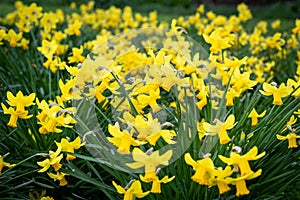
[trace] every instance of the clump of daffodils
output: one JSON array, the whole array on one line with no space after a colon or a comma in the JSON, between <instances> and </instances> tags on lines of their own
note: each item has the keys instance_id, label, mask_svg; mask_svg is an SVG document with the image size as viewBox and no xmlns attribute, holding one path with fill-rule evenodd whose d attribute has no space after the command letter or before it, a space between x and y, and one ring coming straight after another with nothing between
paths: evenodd
<instances>
[{"instance_id":1,"label":"clump of daffodils","mask_svg":"<svg viewBox=\"0 0 300 200\"><path fill-rule=\"evenodd\" d=\"M0 196L13 190L18 194L18 188L13 185L16 181L25 188L23 193L38 199L54 199L44 192L47 185L47 192L54 195L58 187L62 193L81 197L100 191L114 199L117 195L126 200L138 198L164 199L168 197L193 199L238 197L253 198L261 196L268 198L287 195L284 191L299 180L299 135L300 57L300 19L296 19L293 27L284 32L280 31L282 23L279 19L272 22L260 21L251 29L247 27L254 16L245 3L237 5L237 14L225 16L206 10L204 5L199 5L194 14L187 16L177 16L170 22L159 22L157 10L145 15L135 12L128 5L122 9L112 6L107 9L96 8L93 1L80 5L71 2L69 13L62 10L46 11L35 3L26 5L17 0L15 11L0 19L0 55L5 58L1 63L10 76L0 75L0 86L3 92L2 113L3 123L0 131L1 151L10 152L10 156L0 156L1 189ZM186 36L193 35L195 40L206 44L205 51L194 50L193 41ZM88 102L98 111L94 116L88 107L78 108ZM99 121L99 125L90 129L89 124L94 125L91 115ZM118 168L112 170L103 164ZM34 84L28 77L38 81ZM113 166L113 160L117 160L117 165ZM20 82L11 84L10 80ZM142 32L142 38L136 38Z\"/></svg>"}]
</instances>

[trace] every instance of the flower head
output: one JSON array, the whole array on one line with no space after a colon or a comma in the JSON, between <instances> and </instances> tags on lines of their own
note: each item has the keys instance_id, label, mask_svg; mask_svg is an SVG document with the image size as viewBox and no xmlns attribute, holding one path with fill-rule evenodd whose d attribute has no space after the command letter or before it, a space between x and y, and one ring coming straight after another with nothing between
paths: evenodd
<instances>
[{"instance_id":1,"label":"flower head","mask_svg":"<svg viewBox=\"0 0 300 200\"><path fill-rule=\"evenodd\" d=\"M11 164L4 161L2 156L0 154L0 175L4 166L6 167L10 167L8 168L15 166L15 164Z\"/></svg>"},{"instance_id":2,"label":"flower head","mask_svg":"<svg viewBox=\"0 0 300 200\"><path fill-rule=\"evenodd\" d=\"M233 114L232 114L230 115L229 115L225 121L226 122L221 122L221 121L217 119L215 125L212 125L206 122L203 123L203 126L206 132L205 134L208 135L215 136L213 135L218 135L220 139L220 144L225 144L229 142L231 140L227 134L227 130L229 130L233 128L236 124L235 122L235 118Z\"/></svg>"},{"instance_id":3,"label":"flower head","mask_svg":"<svg viewBox=\"0 0 300 200\"><path fill-rule=\"evenodd\" d=\"M223 162L228 164L229 165L237 165L239 168L241 175L243 176L252 172L248 161L255 160L256 160L264 156L265 154L265 152L261 153L262 154L257 155L258 151L258 149L255 145L253 148L248 151L245 155L240 155L240 154L236 152L232 152L230 153L230 157L228 158L221 155L218 156Z\"/></svg>"},{"instance_id":4,"label":"flower head","mask_svg":"<svg viewBox=\"0 0 300 200\"><path fill-rule=\"evenodd\" d=\"M133 169L137 169L143 167L144 167L145 175L145 179L154 180L156 179L156 170L159 165L165 165L165 166L169 164L169 160L171 159L173 152L172 150L168 150L167 152L162 155L159 155L159 150L155 151L149 155L138 148L134 148L132 154L133 160L136 162L130 163L126 163L127 166Z\"/></svg>"},{"instance_id":5,"label":"flower head","mask_svg":"<svg viewBox=\"0 0 300 200\"><path fill-rule=\"evenodd\" d=\"M78 149L86 143L81 143L81 140L79 136L74 140L75 141L69 142L67 139L63 138L62 138L60 143L56 142L57 146L61 146L62 150L63 151L67 152L74 153L74 149ZM75 156L68 154L66 158L66 160L72 160L76 158Z\"/></svg>"},{"instance_id":6,"label":"flower head","mask_svg":"<svg viewBox=\"0 0 300 200\"><path fill-rule=\"evenodd\" d=\"M192 180L200 184L205 185L209 185L209 181L212 177L213 179L214 164L211 158L205 158L197 161L193 160L189 153L186 153L184 157L187 164L192 166L195 171L195 173L192 177Z\"/></svg>"},{"instance_id":7,"label":"flower head","mask_svg":"<svg viewBox=\"0 0 300 200\"><path fill-rule=\"evenodd\" d=\"M300 138L300 136L296 135L294 132L293 130L293 132L288 134L287 136L283 136L278 134L276 136L278 140L288 140L288 148L297 148L298 146L297 142L296 144L296 139Z\"/></svg>"},{"instance_id":8,"label":"flower head","mask_svg":"<svg viewBox=\"0 0 300 200\"><path fill-rule=\"evenodd\" d=\"M260 94L261 93L264 95L269 96L273 95L273 104L278 105L282 105L282 98L288 96L294 90L291 87L283 85L285 84L283 83L282 82L278 89L275 85L274 85L266 83L263 83L263 90L260 90Z\"/></svg>"},{"instance_id":9,"label":"flower head","mask_svg":"<svg viewBox=\"0 0 300 200\"><path fill-rule=\"evenodd\" d=\"M133 180L129 188L127 188L127 185L124 189L122 186L116 184L114 181L112 182L114 186L119 194L124 194L124 200L132 200L135 198L133 197L142 198L146 196L150 193L150 191L144 192L143 191L141 186L141 182L138 180Z\"/></svg>"}]
</instances>

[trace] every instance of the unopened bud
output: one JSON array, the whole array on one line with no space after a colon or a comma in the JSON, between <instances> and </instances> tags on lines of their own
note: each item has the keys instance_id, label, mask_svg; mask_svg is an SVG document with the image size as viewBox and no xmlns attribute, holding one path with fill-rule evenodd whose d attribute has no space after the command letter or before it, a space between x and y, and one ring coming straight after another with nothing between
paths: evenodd
<instances>
[{"instance_id":1,"label":"unopened bud","mask_svg":"<svg viewBox=\"0 0 300 200\"><path fill-rule=\"evenodd\" d=\"M242 148L238 146L235 146L231 149L234 150L238 153L240 154L242 152Z\"/></svg>"},{"instance_id":2,"label":"unopened bud","mask_svg":"<svg viewBox=\"0 0 300 200\"><path fill-rule=\"evenodd\" d=\"M277 83L273 81L273 82L270 83L270 85L277 87Z\"/></svg>"}]
</instances>

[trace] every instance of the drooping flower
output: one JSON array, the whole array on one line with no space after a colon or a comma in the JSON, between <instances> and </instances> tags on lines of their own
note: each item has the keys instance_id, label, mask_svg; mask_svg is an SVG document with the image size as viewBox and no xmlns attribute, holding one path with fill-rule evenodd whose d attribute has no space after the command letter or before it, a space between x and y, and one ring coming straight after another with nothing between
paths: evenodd
<instances>
[{"instance_id":1,"label":"drooping flower","mask_svg":"<svg viewBox=\"0 0 300 200\"><path fill-rule=\"evenodd\" d=\"M298 146L297 141L296 143L296 139L300 138L300 136L294 133L294 131L292 131L292 132L287 135L288 136L284 136L277 134L276 136L278 140L288 140L288 148L297 148Z\"/></svg>"},{"instance_id":2,"label":"drooping flower","mask_svg":"<svg viewBox=\"0 0 300 200\"><path fill-rule=\"evenodd\" d=\"M193 159L189 153L186 153L184 157L187 164L192 166L195 173L191 178L192 178L192 180L200 184L205 185L209 185L209 181L212 177L213 179L214 164L211 158L208 157L197 161L193 160Z\"/></svg>"},{"instance_id":3,"label":"drooping flower","mask_svg":"<svg viewBox=\"0 0 300 200\"><path fill-rule=\"evenodd\" d=\"M33 115L28 115L28 111L19 112L18 113L15 109L11 107L7 108L3 103L1 103L2 109L3 107L4 114L11 114L10 119L7 125L13 127L17 127L17 122L18 118L25 119L31 118L32 116Z\"/></svg>"},{"instance_id":4,"label":"drooping flower","mask_svg":"<svg viewBox=\"0 0 300 200\"><path fill-rule=\"evenodd\" d=\"M83 46L82 46L79 48L73 47L72 50L72 56L68 57L69 63L82 63L84 61L85 57L83 56L82 55L84 48L83 50Z\"/></svg>"},{"instance_id":5,"label":"drooping flower","mask_svg":"<svg viewBox=\"0 0 300 200\"><path fill-rule=\"evenodd\" d=\"M149 191L145 192L144 193L142 189L141 182L138 180L133 180L133 181L128 184L132 183L131 184L130 187L126 186L124 189L122 186L118 185L113 181L112 182L114 186L119 194L124 194L124 200L132 200L135 198L133 197L142 198L146 196L151 192Z\"/></svg>"},{"instance_id":6,"label":"drooping flower","mask_svg":"<svg viewBox=\"0 0 300 200\"><path fill-rule=\"evenodd\" d=\"M8 41L11 47L16 47L18 42L21 40L22 36L22 32L18 33L18 34L12 29L10 29L7 34L6 33L5 40L7 40Z\"/></svg>"},{"instance_id":7,"label":"drooping flower","mask_svg":"<svg viewBox=\"0 0 300 200\"><path fill-rule=\"evenodd\" d=\"M219 155L218 156L223 162L229 165L233 165L238 166L238 170L239 169L242 176L249 174L252 172L253 172L250 167L249 162L249 161L256 160L264 156L265 154L265 152L261 153L262 154L257 155L258 151L258 149L255 145L253 148L249 150L246 154L242 155L238 154L241 152L236 152L232 151L229 158Z\"/></svg>"},{"instance_id":8,"label":"drooping flower","mask_svg":"<svg viewBox=\"0 0 300 200\"><path fill-rule=\"evenodd\" d=\"M255 126L258 122L258 118L261 118L265 116L266 112L266 110L264 111L260 114L259 115L255 109L254 107L253 109L248 116L248 118L251 118L251 126Z\"/></svg>"},{"instance_id":9,"label":"drooping flower","mask_svg":"<svg viewBox=\"0 0 300 200\"><path fill-rule=\"evenodd\" d=\"M17 127L17 122L18 118L25 119L31 118L32 116L33 115L28 115L28 111L24 109L26 108L24 107L28 107L34 104L33 102L35 97L35 93L33 93L25 97L21 91L18 92L16 96L15 96L10 92L8 90L7 95L7 103L12 107L7 108L3 103L1 103L2 109L3 107L4 114L11 114L10 119L8 123L8 125L13 127Z\"/></svg>"},{"instance_id":10,"label":"drooping flower","mask_svg":"<svg viewBox=\"0 0 300 200\"><path fill-rule=\"evenodd\" d=\"M220 140L220 144L225 144L231 141L227 133L227 130L229 130L233 128L236 125L237 121L235 124L235 118L233 114L232 114L230 115L229 115L225 121L226 122L221 122L221 121L217 119L215 125L212 125L206 122L203 123L203 126L206 132L205 134L208 135L215 136L213 135L218 135Z\"/></svg>"},{"instance_id":11,"label":"drooping flower","mask_svg":"<svg viewBox=\"0 0 300 200\"><path fill-rule=\"evenodd\" d=\"M228 179L228 178L233 172L233 171L230 166L226 166L225 169L219 168L215 169L215 171L213 171L213 175L211 179L209 179L209 184L210 186L214 185L218 185L217 186L219 190L219 193L222 194L230 190L231 188L227 185L231 182Z\"/></svg>"},{"instance_id":12,"label":"drooping flower","mask_svg":"<svg viewBox=\"0 0 300 200\"><path fill-rule=\"evenodd\" d=\"M247 174L239 176L240 177L234 178L229 177L228 180L232 184L236 185L236 196L246 195L250 193L246 185L246 180L254 179L255 178L261 175L262 171L260 168L259 170L255 172L251 172Z\"/></svg>"},{"instance_id":13,"label":"drooping flower","mask_svg":"<svg viewBox=\"0 0 300 200\"><path fill-rule=\"evenodd\" d=\"M282 105L282 98L288 96L294 90L291 87L283 85L285 84L283 83L282 82L278 89L275 85L275 83L273 84L263 83L263 90L260 90L260 94L261 93L264 95L269 96L273 95L273 104L278 105Z\"/></svg>"},{"instance_id":14,"label":"drooping flower","mask_svg":"<svg viewBox=\"0 0 300 200\"><path fill-rule=\"evenodd\" d=\"M58 181L57 180L61 183L58 185L63 186L67 185L68 182L66 181L65 176L69 174L67 174L62 172L57 172L56 174L49 172L47 173L50 178L54 179L54 181Z\"/></svg>"},{"instance_id":15,"label":"drooping flower","mask_svg":"<svg viewBox=\"0 0 300 200\"><path fill-rule=\"evenodd\" d=\"M75 141L69 142L66 138L62 138L60 143L56 142L57 146L61 146L62 147L62 151L65 152L74 153L75 148L76 149L78 149L82 146L86 144L85 143L81 143L81 140L79 136L74 140ZM67 155L66 160L72 160L76 158L75 156L68 154Z\"/></svg>"},{"instance_id":16,"label":"drooping flower","mask_svg":"<svg viewBox=\"0 0 300 200\"><path fill-rule=\"evenodd\" d=\"M131 163L126 163L127 166L133 169L137 169L143 167L145 172L145 177L144 175L145 180L155 180L156 178L156 170L159 165L163 165L166 166L169 164L169 160L171 159L173 152L172 150L168 150L168 151L161 155L159 155L159 151L158 150L153 152L149 155L138 148L134 148L132 152L132 157L135 162Z\"/></svg>"},{"instance_id":17,"label":"drooping flower","mask_svg":"<svg viewBox=\"0 0 300 200\"><path fill-rule=\"evenodd\" d=\"M222 37L221 35L222 29L220 28L218 28L212 32L209 36L205 34L203 35L204 39L207 43L211 44L210 51L213 53L217 53L217 52L227 48L231 47L230 40L228 37Z\"/></svg>"},{"instance_id":18,"label":"drooping flower","mask_svg":"<svg viewBox=\"0 0 300 200\"><path fill-rule=\"evenodd\" d=\"M109 124L108 127L108 129L109 133L114 137L107 137L107 138L111 143L117 147L119 152L123 154L129 154L130 152L130 147L133 146L138 146L142 144L144 144L144 142L141 142L133 138L132 134L130 133L126 130L121 131L119 125L117 124L113 126L114 125Z\"/></svg>"},{"instance_id":19,"label":"drooping flower","mask_svg":"<svg viewBox=\"0 0 300 200\"><path fill-rule=\"evenodd\" d=\"M161 193L161 183L167 183L171 181L176 177L174 176L173 176L169 178L168 176L164 176L160 181L158 176L157 178L157 175L155 180L150 180L146 179L141 175L140 174L140 179L144 182L149 183L147 182L152 182L151 193Z\"/></svg>"},{"instance_id":20,"label":"drooping flower","mask_svg":"<svg viewBox=\"0 0 300 200\"><path fill-rule=\"evenodd\" d=\"M20 90L15 96L10 92L8 90L7 95L7 103L12 107L16 107L16 112L24 112L26 107L30 106L34 104L33 102L35 98L35 93L33 93L27 96L24 96L22 92Z\"/></svg>"},{"instance_id":21,"label":"drooping flower","mask_svg":"<svg viewBox=\"0 0 300 200\"><path fill-rule=\"evenodd\" d=\"M41 173L46 171L52 166L56 172L57 171L62 167L62 164L60 162L63 157L63 154L61 154L61 145L58 145L56 152L54 152L50 150L49 153L49 158L48 158L43 161L37 162L37 164L43 168L38 171L39 172Z\"/></svg>"},{"instance_id":22,"label":"drooping flower","mask_svg":"<svg viewBox=\"0 0 300 200\"><path fill-rule=\"evenodd\" d=\"M1 155L0 156L0 175L2 172L3 167L10 167L8 168L15 166L15 164L11 164L7 162L6 163Z\"/></svg>"},{"instance_id":23,"label":"drooping flower","mask_svg":"<svg viewBox=\"0 0 300 200\"><path fill-rule=\"evenodd\" d=\"M53 132L59 133L63 131L57 127L63 126L64 127L70 128L73 126L69 124L73 124L77 122L75 120L72 116L75 112L76 111L74 107L64 108L62 108L59 104L53 103L48 104L44 99L41 103L37 98L36 102L38 106L38 107L42 111L38 113L37 118L40 121L37 123L43 125L39 128L39 132L42 134L46 134L52 132Z\"/></svg>"}]
</instances>

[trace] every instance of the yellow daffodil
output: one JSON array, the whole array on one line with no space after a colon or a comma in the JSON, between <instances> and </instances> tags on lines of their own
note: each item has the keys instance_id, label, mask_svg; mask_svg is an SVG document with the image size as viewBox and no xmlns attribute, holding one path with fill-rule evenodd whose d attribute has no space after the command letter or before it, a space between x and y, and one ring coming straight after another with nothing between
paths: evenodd
<instances>
[{"instance_id":1,"label":"yellow daffodil","mask_svg":"<svg viewBox=\"0 0 300 200\"><path fill-rule=\"evenodd\" d=\"M6 33L5 40L7 40L8 41L11 47L16 47L18 42L22 39L22 32L18 33L18 34L12 29L10 29L7 34Z\"/></svg>"},{"instance_id":2,"label":"yellow daffodil","mask_svg":"<svg viewBox=\"0 0 300 200\"><path fill-rule=\"evenodd\" d=\"M258 122L258 118L261 118L265 116L266 112L266 110L264 111L260 114L259 115L255 109L254 107L253 109L248 116L248 118L251 118L251 126L255 126Z\"/></svg>"},{"instance_id":3,"label":"yellow daffodil","mask_svg":"<svg viewBox=\"0 0 300 200\"><path fill-rule=\"evenodd\" d=\"M209 186L216 185L217 185L218 189L219 189L219 193L222 194L230 190L231 188L227 185L231 182L228 181L228 177L233 173L233 171L229 166L225 166L227 167L223 170L222 168L217 168L213 173L214 177L213 175L211 179L209 179Z\"/></svg>"},{"instance_id":4,"label":"yellow daffodil","mask_svg":"<svg viewBox=\"0 0 300 200\"><path fill-rule=\"evenodd\" d=\"M228 37L223 38L221 35L222 28L218 28L214 30L209 36L205 34L203 35L204 39L207 43L211 44L210 50L212 53L216 53L224 49L231 47L230 40Z\"/></svg>"},{"instance_id":5,"label":"yellow daffodil","mask_svg":"<svg viewBox=\"0 0 300 200\"><path fill-rule=\"evenodd\" d=\"M142 198L146 196L150 193L150 191L144 192L142 191L142 187L140 182L139 180L135 180L130 183L131 184L130 187L127 186L124 188L119 185L117 185L113 180L112 182L114 186L119 194L124 194L123 200L132 200L135 198L133 197Z\"/></svg>"},{"instance_id":6,"label":"yellow daffodil","mask_svg":"<svg viewBox=\"0 0 300 200\"><path fill-rule=\"evenodd\" d=\"M1 155L0 156L0 175L2 172L3 167L8 167L9 168L15 166L15 164L11 164L7 162L6 163Z\"/></svg>"},{"instance_id":7,"label":"yellow daffodil","mask_svg":"<svg viewBox=\"0 0 300 200\"><path fill-rule=\"evenodd\" d=\"M205 136L205 130L203 126L203 124L205 121L205 119L201 119L201 121L199 122L197 122L197 128L199 140L202 141L202 140Z\"/></svg>"},{"instance_id":8,"label":"yellow daffodil","mask_svg":"<svg viewBox=\"0 0 300 200\"><path fill-rule=\"evenodd\" d=\"M271 25L272 29L279 29L281 24L281 21L278 19L274 21L274 23L273 21Z\"/></svg>"},{"instance_id":9,"label":"yellow daffodil","mask_svg":"<svg viewBox=\"0 0 300 200\"><path fill-rule=\"evenodd\" d=\"M66 181L65 176L69 174L67 174L62 172L57 172L56 174L49 172L47 173L50 178L54 179L54 181L58 181L57 180L61 183L58 185L63 186L67 185L68 182Z\"/></svg>"},{"instance_id":10,"label":"yellow daffodil","mask_svg":"<svg viewBox=\"0 0 300 200\"><path fill-rule=\"evenodd\" d=\"M40 24L41 28L42 28L48 33L52 30L57 28L58 19L56 15L54 14L56 13L50 12L46 12L48 13L44 13L42 19L41 17Z\"/></svg>"},{"instance_id":11,"label":"yellow daffodil","mask_svg":"<svg viewBox=\"0 0 300 200\"><path fill-rule=\"evenodd\" d=\"M64 101L68 101L73 99L72 91L74 86L75 88L75 79L71 79L66 82L66 83L65 85L61 79L59 81L59 85L62 95L61 94L61 99Z\"/></svg>"},{"instance_id":12,"label":"yellow daffodil","mask_svg":"<svg viewBox=\"0 0 300 200\"><path fill-rule=\"evenodd\" d=\"M214 125L212 125L206 122L203 123L203 126L206 132L205 135L209 135L211 136L218 135L220 140L220 144L225 144L231 141L231 140L227 134L227 130L229 130L233 128L236 125L237 121L235 124L235 118L233 114L229 115L225 121L226 122L221 122L220 120L216 119L216 124Z\"/></svg>"},{"instance_id":13,"label":"yellow daffodil","mask_svg":"<svg viewBox=\"0 0 300 200\"><path fill-rule=\"evenodd\" d=\"M233 84L232 87L235 91L240 94L248 89L253 89L253 88L257 83L257 81L254 81L250 79L250 74L249 72L245 72L241 74L239 70L235 70L236 73L233 74L231 83Z\"/></svg>"},{"instance_id":14,"label":"yellow daffodil","mask_svg":"<svg viewBox=\"0 0 300 200\"><path fill-rule=\"evenodd\" d=\"M79 48L73 47L72 50L72 56L70 56L68 57L69 63L82 63L84 61L85 57L83 56L82 55L84 48L83 50L83 46L82 46Z\"/></svg>"},{"instance_id":15,"label":"yellow daffodil","mask_svg":"<svg viewBox=\"0 0 300 200\"><path fill-rule=\"evenodd\" d=\"M34 115L28 115L28 111L17 111L12 107L7 108L3 103L1 103L2 109L3 107L4 114L11 114L10 119L7 125L13 127L17 127L17 122L18 118L24 119L28 119L32 117Z\"/></svg>"},{"instance_id":16,"label":"yellow daffodil","mask_svg":"<svg viewBox=\"0 0 300 200\"><path fill-rule=\"evenodd\" d=\"M16 112L24 112L26 107L30 106L34 104L33 102L35 98L35 93L33 93L28 96L24 96L22 92L20 90L15 96L10 92L8 90L7 95L7 103L12 107L16 107Z\"/></svg>"},{"instance_id":17,"label":"yellow daffodil","mask_svg":"<svg viewBox=\"0 0 300 200\"><path fill-rule=\"evenodd\" d=\"M39 172L41 173L46 171L52 166L56 172L57 171L62 167L62 164L60 164L61 159L63 158L63 154L61 154L61 149L62 149L61 145L58 145L56 152L54 152L50 150L49 153L49 158L48 158L43 161L37 162L37 164L43 168L38 171Z\"/></svg>"},{"instance_id":18,"label":"yellow daffodil","mask_svg":"<svg viewBox=\"0 0 300 200\"><path fill-rule=\"evenodd\" d=\"M133 123L127 124L129 125L131 125L135 128L134 131L137 135L137 138L140 140L146 140L147 137L151 135L160 131L161 129L161 125L156 117L154 120L153 117L151 113L148 114L143 116L144 115L137 115L135 118ZM128 117L129 115L127 114L126 116Z\"/></svg>"},{"instance_id":19,"label":"yellow daffodil","mask_svg":"<svg viewBox=\"0 0 300 200\"><path fill-rule=\"evenodd\" d=\"M162 155L159 155L159 151L158 150L153 152L149 155L138 148L134 148L132 152L132 157L135 162L131 163L126 163L127 166L133 169L137 169L143 167L144 167L145 174L144 179L147 180L155 180L156 178L156 170L159 165L165 165L165 166L169 164L169 160L171 159L173 152L172 150L169 150Z\"/></svg>"},{"instance_id":20,"label":"yellow daffodil","mask_svg":"<svg viewBox=\"0 0 300 200\"><path fill-rule=\"evenodd\" d=\"M240 3L237 7L237 9L239 13L239 14L238 18L243 22L248 21L246 20L252 19L252 16L251 12L248 7L245 3Z\"/></svg>"},{"instance_id":21,"label":"yellow daffodil","mask_svg":"<svg viewBox=\"0 0 300 200\"><path fill-rule=\"evenodd\" d=\"M65 152L74 153L75 148L76 149L78 149L82 146L86 144L85 143L81 143L81 140L79 136L74 140L75 141L69 142L67 139L63 138L62 138L60 143L56 142L57 146L61 146L62 147L62 151ZM75 156L68 154L67 155L66 160L72 160L76 158Z\"/></svg>"},{"instance_id":22,"label":"yellow daffodil","mask_svg":"<svg viewBox=\"0 0 300 200\"><path fill-rule=\"evenodd\" d=\"M298 146L297 142L296 144L296 139L300 138L300 136L298 136L298 135L294 133L294 130L286 136L284 136L277 134L276 136L278 140L288 140L288 148L297 148Z\"/></svg>"},{"instance_id":23,"label":"yellow daffodil","mask_svg":"<svg viewBox=\"0 0 300 200\"><path fill-rule=\"evenodd\" d=\"M255 172L251 172L247 174L239 176L240 177L234 178L229 177L228 180L232 184L236 185L236 196L246 195L250 193L246 185L246 180L254 179L255 178L261 175L262 171L260 168L259 170Z\"/></svg>"},{"instance_id":24,"label":"yellow daffodil","mask_svg":"<svg viewBox=\"0 0 300 200\"><path fill-rule=\"evenodd\" d=\"M68 26L67 30L66 28L64 32L69 35L73 35L75 34L77 36L81 35L81 31L80 28L81 28L83 23L81 21L77 20L76 19L73 23L69 23Z\"/></svg>"},{"instance_id":25,"label":"yellow daffodil","mask_svg":"<svg viewBox=\"0 0 300 200\"><path fill-rule=\"evenodd\" d=\"M300 19L295 19L295 26L292 30L293 34L298 35L296 34L300 35Z\"/></svg>"},{"instance_id":26,"label":"yellow daffodil","mask_svg":"<svg viewBox=\"0 0 300 200\"><path fill-rule=\"evenodd\" d=\"M209 185L209 181L212 177L213 179L214 164L211 158L204 158L200 160L197 161L193 160L189 153L186 153L184 157L187 164L192 166L195 173L191 178L192 178L192 180L200 184L205 185Z\"/></svg>"},{"instance_id":27,"label":"yellow daffodil","mask_svg":"<svg viewBox=\"0 0 300 200\"><path fill-rule=\"evenodd\" d=\"M234 104L234 99L235 97L239 97L240 95L240 93L235 90L231 88L229 88L226 93L226 106L233 106Z\"/></svg>"},{"instance_id":28,"label":"yellow daffodil","mask_svg":"<svg viewBox=\"0 0 300 200\"><path fill-rule=\"evenodd\" d=\"M73 126L69 124L74 124L77 122L76 121L72 116L75 112L76 111L74 107L67 108L63 108L59 105L55 103L49 104L44 100L41 103L37 98L36 102L38 106L38 108L42 110L42 111L38 113L37 118L40 121L37 123L42 125L43 126L39 128L39 132L42 134L46 134L52 132L53 132L59 133L63 131L57 127L62 126L69 128Z\"/></svg>"},{"instance_id":29,"label":"yellow daffodil","mask_svg":"<svg viewBox=\"0 0 300 200\"><path fill-rule=\"evenodd\" d=\"M156 143L160 137L163 138L164 141L169 144L174 144L177 142L173 140L172 139L176 136L176 132L173 130L160 130L160 131L152 133L152 134L146 137L146 139L151 145L155 146L156 144Z\"/></svg>"},{"instance_id":30,"label":"yellow daffodil","mask_svg":"<svg viewBox=\"0 0 300 200\"><path fill-rule=\"evenodd\" d=\"M44 197L43 197L39 200L54 200L54 198L53 197L46 196Z\"/></svg>"},{"instance_id":31,"label":"yellow daffodil","mask_svg":"<svg viewBox=\"0 0 300 200\"><path fill-rule=\"evenodd\" d=\"M17 122L18 118L25 119L31 118L32 116L33 115L28 115L28 111L25 110L25 108L34 104L33 102L35 97L35 93L33 93L28 96L24 96L22 92L20 91L18 92L16 96L15 96L10 92L8 90L7 95L7 103L12 107L7 108L3 103L1 103L2 109L3 107L4 114L11 114L10 119L8 123L8 125L13 127L17 127Z\"/></svg>"},{"instance_id":32,"label":"yellow daffodil","mask_svg":"<svg viewBox=\"0 0 300 200\"><path fill-rule=\"evenodd\" d=\"M263 83L263 90L260 90L260 93L267 96L273 95L273 104L278 105L282 105L282 98L288 96L294 90L291 87L283 85L285 84L283 83L282 82L278 89L274 84Z\"/></svg>"},{"instance_id":33,"label":"yellow daffodil","mask_svg":"<svg viewBox=\"0 0 300 200\"><path fill-rule=\"evenodd\" d=\"M121 131L119 125L114 125L114 126L110 124L108 125L108 129L109 133L114 137L107 137L107 138L111 143L117 147L119 152L125 154L129 154L130 152L130 147L133 146L138 146L144 143L134 139L130 133L126 130Z\"/></svg>"},{"instance_id":34,"label":"yellow daffodil","mask_svg":"<svg viewBox=\"0 0 300 200\"><path fill-rule=\"evenodd\" d=\"M161 180L159 180L159 176L158 178L157 176L155 180L149 180L145 179L142 175L140 175L140 179L144 182L149 183L147 182L152 182L151 193L161 193L161 183L167 183L171 181L176 177L174 176L173 176L169 178L168 176L164 176Z\"/></svg>"},{"instance_id":35,"label":"yellow daffodil","mask_svg":"<svg viewBox=\"0 0 300 200\"><path fill-rule=\"evenodd\" d=\"M253 172L251 169L248 161L255 160L256 160L264 156L265 154L265 152L261 153L262 154L257 155L258 151L258 149L255 145L253 148L248 151L245 155L240 155L240 154L236 152L232 152L230 153L230 157L228 158L221 155L218 155L219 158L225 163L229 165L234 165L238 166L241 174L243 176L252 172Z\"/></svg>"},{"instance_id":36,"label":"yellow daffodil","mask_svg":"<svg viewBox=\"0 0 300 200\"><path fill-rule=\"evenodd\" d=\"M161 109L159 105L158 105L156 101L158 100L156 99L160 99L160 91L158 87L156 90L150 90L149 95L142 94L137 97L138 102L143 106L141 107L146 107L148 105L150 106L153 112L157 112Z\"/></svg>"},{"instance_id":37,"label":"yellow daffodil","mask_svg":"<svg viewBox=\"0 0 300 200\"><path fill-rule=\"evenodd\" d=\"M57 49L57 44L54 40L50 41L49 41L45 39L43 40L42 41L42 46L37 48L39 52L41 52L48 60L52 60L52 58Z\"/></svg>"}]
</instances>

